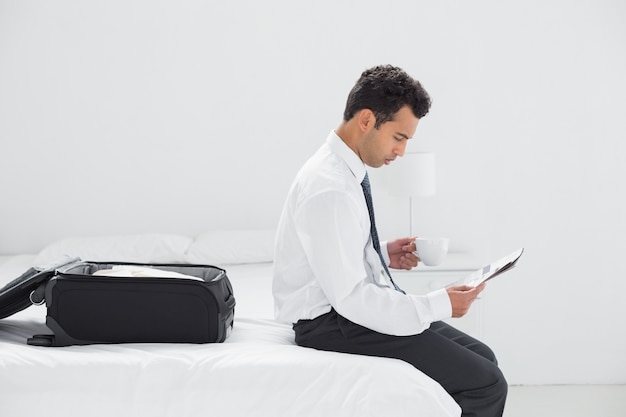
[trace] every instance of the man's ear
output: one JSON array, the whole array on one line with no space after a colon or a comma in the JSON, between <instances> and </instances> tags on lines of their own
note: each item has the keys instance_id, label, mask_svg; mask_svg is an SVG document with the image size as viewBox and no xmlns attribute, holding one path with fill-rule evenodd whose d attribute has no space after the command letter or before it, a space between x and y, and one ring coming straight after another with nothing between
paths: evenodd
<instances>
[{"instance_id":1,"label":"man's ear","mask_svg":"<svg viewBox=\"0 0 626 417\"><path fill-rule=\"evenodd\" d=\"M376 118L373 112L369 109L364 109L359 111L358 116L358 126L362 132L366 132L374 128L376 122Z\"/></svg>"}]
</instances>

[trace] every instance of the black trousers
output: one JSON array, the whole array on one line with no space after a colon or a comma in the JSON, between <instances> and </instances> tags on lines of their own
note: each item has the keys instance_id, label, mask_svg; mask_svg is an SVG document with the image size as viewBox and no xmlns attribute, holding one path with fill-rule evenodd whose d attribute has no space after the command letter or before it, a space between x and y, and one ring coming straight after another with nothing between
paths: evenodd
<instances>
[{"instance_id":1,"label":"black trousers","mask_svg":"<svg viewBox=\"0 0 626 417\"><path fill-rule=\"evenodd\" d=\"M508 386L506 380L497 365L497 361L494 354L489 347L466 334L443 322L432 323L429 329L417 335L407 336L392 336L376 332L352 322L333 311L311 320L301 320L293 326L297 345L328 351L401 359L409 363L436 381L452 396L462 409L462 416L501 417L504 409Z\"/></svg>"}]
</instances>

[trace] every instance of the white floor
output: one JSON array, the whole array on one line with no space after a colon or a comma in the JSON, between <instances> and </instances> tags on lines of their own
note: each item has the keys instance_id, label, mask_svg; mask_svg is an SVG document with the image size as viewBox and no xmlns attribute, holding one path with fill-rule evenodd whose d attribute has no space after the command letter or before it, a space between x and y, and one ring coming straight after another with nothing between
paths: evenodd
<instances>
[{"instance_id":1,"label":"white floor","mask_svg":"<svg viewBox=\"0 0 626 417\"><path fill-rule=\"evenodd\" d=\"M568 385L560 386L510 386L504 417L626 417L626 385Z\"/></svg>"}]
</instances>

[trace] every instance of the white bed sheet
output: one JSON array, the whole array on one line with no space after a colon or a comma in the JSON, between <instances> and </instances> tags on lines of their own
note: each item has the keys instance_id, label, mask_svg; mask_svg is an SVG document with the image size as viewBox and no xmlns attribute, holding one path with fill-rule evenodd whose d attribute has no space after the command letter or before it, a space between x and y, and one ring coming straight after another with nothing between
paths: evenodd
<instances>
[{"instance_id":1,"label":"white bed sheet","mask_svg":"<svg viewBox=\"0 0 626 417\"><path fill-rule=\"evenodd\" d=\"M226 266L237 300L234 331L223 344L144 344L98 345L50 348L29 346L25 340L33 334L49 332L45 325L45 306L32 306L21 312L0 321L0 416L125 416L289 416L407 416L448 417L461 415L459 407L437 383L409 365L399 360L318 351L295 346L291 326L274 322L271 294L271 263ZM0 288L32 266L34 255L0 256Z\"/></svg>"}]
</instances>

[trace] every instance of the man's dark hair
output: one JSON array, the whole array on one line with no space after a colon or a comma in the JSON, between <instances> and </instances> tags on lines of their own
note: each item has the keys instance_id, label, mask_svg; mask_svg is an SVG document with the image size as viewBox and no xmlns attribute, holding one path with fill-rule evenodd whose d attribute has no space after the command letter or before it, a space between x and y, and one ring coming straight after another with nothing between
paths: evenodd
<instances>
[{"instance_id":1,"label":"man's dark hair","mask_svg":"<svg viewBox=\"0 0 626 417\"><path fill-rule=\"evenodd\" d=\"M349 121L359 110L369 109L373 112L376 118L375 128L379 128L383 123L393 120L393 116L404 106L409 106L415 116L420 119L427 114L430 108L431 100L428 94L419 82L411 77L400 68L388 65L374 67L364 71L349 94L344 113L344 121Z\"/></svg>"}]
</instances>

